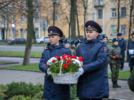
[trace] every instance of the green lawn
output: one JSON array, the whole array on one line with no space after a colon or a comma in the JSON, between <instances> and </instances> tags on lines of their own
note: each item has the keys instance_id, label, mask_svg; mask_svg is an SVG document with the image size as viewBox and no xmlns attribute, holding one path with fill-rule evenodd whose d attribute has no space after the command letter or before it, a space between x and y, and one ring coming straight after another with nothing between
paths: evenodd
<instances>
[{"instance_id":1,"label":"green lawn","mask_svg":"<svg viewBox=\"0 0 134 100\"><path fill-rule=\"evenodd\" d=\"M26 66L22 65L15 65L8 67L2 67L8 69L12 69L25 70L36 71L40 71L39 68L39 64L37 63L33 64L27 65Z\"/></svg>"},{"instance_id":2,"label":"green lawn","mask_svg":"<svg viewBox=\"0 0 134 100\"><path fill-rule=\"evenodd\" d=\"M119 78L124 79L128 79L130 75L130 71L120 71L119 74ZM108 73L108 77L111 77L111 73Z\"/></svg>"},{"instance_id":3,"label":"green lawn","mask_svg":"<svg viewBox=\"0 0 134 100\"><path fill-rule=\"evenodd\" d=\"M2 67L8 69L12 69L25 70L36 71L40 71L39 68L39 64L37 63L33 64L27 65L26 66L20 65L15 65L8 67ZM130 75L130 71L120 71L119 74L119 78L124 79L128 79ZM111 73L108 73L108 77L111 77Z\"/></svg>"},{"instance_id":4,"label":"green lawn","mask_svg":"<svg viewBox=\"0 0 134 100\"><path fill-rule=\"evenodd\" d=\"M0 64L8 63L12 63L9 61L0 61Z\"/></svg>"},{"instance_id":5,"label":"green lawn","mask_svg":"<svg viewBox=\"0 0 134 100\"><path fill-rule=\"evenodd\" d=\"M0 51L0 56L9 57L24 57L24 52L20 52L8 51ZM39 57L40 58L42 54L42 52L31 52L31 57Z\"/></svg>"}]
</instances>

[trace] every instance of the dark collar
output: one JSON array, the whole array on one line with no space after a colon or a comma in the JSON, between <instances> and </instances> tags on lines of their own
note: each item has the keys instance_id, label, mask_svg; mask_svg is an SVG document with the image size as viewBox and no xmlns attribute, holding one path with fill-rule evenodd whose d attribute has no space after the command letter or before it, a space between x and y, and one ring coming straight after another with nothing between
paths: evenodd
<instances>
[{"instance_id":1,"label":"dark collar","mask_svg":"<svg viewBox=\"0 0 134 100\"><path fill-rule=\"evenodd\" d=\"M85 42L86 44L95 43L99 40L98 39L94 39L90 41L89 42L86 38Z\"/></svg>"}]
</instances>

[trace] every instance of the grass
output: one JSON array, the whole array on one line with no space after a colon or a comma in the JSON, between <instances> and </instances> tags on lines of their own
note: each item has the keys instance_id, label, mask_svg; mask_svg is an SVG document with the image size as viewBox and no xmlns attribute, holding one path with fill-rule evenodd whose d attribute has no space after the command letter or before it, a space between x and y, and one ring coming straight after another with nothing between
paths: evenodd
<instances>
[{"instance_id":1,"label":"grass","mask_svg":"<svg viewBox=\"0 0 134 100\"><path fill-rule=\"evenodd\" d=\"M23 65L15 65L7 67L4 67L2 68L11 69L23 70L34 71L40 71L39 68L39 64L37 63L33 64L26 65L25 66Z\"/></svg>"},{"instance_id":2,"label":"grass","mask_svg":"<svg viewBox=\"0 0 134 100\"><path fill-rule=\"evenodd\" d=\"M119 77L118 78L124 79L128 79L130 75L130 71L121 71L123 72L119 72ZM108 73L108 77L111 77L111 73Z\"/></svg>"},{"instance_id":3,"label":"grass","mask_svg":"<svg viewBox=\"0 0 134 100\"><path fill-rule=\"evenodd\" d=\"M26 65L25 66L23 65L15 65L7 67L3 67L3 68L10 69L23 70L37 71L41 71L39 69L39 64L37 63L33 64ZM119 74L119 78L124 79L128 79L130 75L130 71L120 71ZM108 73L108 77L111 77L111 73Z\"/></svg>"},{"instance_id":4,"label":"grass","mask_svg":"<svg viewBox=\"0 0 134 100\"><path fill-rule=\"evenodd\" d=\"M0 64L11 63L10 61L0 61Z\"/></svg>"},{"instance_id":5,"label":"grass","mask_svg":"<svg viewBox=\"0 0 134 100\"><path fill-rule=\"evenodd\" d=\"M9 57L24 57L25 52L21 52L7 51L0 51L0 56ZM42 54L42 52L31 52L31 57L39 57L40 58Z\"/></svg>"}]
</instances>

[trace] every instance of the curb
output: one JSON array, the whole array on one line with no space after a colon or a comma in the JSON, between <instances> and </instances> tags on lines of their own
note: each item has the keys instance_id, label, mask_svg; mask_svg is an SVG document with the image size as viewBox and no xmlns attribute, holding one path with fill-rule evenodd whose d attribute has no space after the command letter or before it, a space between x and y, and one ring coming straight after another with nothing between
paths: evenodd
<instances>
[{"instance_id":1,"label":"curb","mask_svg":"<svg viewBox=\"0 0 134 100\"><path fill-rule=\"evenodd\" d=\"M128 81L128 79L117 78L119 79L117 80ZM108 79L111 79L109 76Z\"/></svg>"},{"instance_id":2,"label":"curb","mask_svg":"<svg viewBox=\"0 0 134 100\"><path fill-rule=\"evenodd\" d=\"M19 64L19 62L11 62L9 63L1 63L0 65L4 65L13 64Z\"/></svg>"}]
</instances>

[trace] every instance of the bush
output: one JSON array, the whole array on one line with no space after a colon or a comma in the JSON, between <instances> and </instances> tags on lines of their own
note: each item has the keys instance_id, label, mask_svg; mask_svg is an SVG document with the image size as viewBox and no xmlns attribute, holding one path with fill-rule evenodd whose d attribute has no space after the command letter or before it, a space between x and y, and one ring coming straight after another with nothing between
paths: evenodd
<instances>
[{"instance_id":1,"label":"bush","mask_svg":"<svg viewBox=\"0 0 134 100\"><path fill-rule=\"evenodd\" d=\"M15 95L24 95L25 97L28 96L32 96L32 98L35 94L40 92L40 88L38 86L34 86L32 83L28 84L24 82L19 82L21 83L17 82L12 82L12 83L8 85L8 97Z\"/></svg>"},{"instance_id":2,"label":"bush","mask_svg":"<svg viewBox=\"0 0 134 100\"><path fill-rule=\"evenodd\" d=\"M3 98L7 97L7 92L8 88L7 84L6 86L2 85L0 85L0 97L1 97L0 100L1 100L1 98Z\"/></svg>"},{"instance_id":3,"label":"bush","mask_svg":"<svg viewBox=\"0 0 134 100\"><path fill-rule=\"evenodd\" d=\"M70 90L71 98L71 99L75 99L78 98L77 95L77 85L72 85Z\"/></svg>"},{"instance_id":4,"label":"bush","mask_svg":"<svg viewBox=\"0 0 134 100\"><path fill-rule=\"evenodd\" d=\"M31 97L26 97L22 95L16 95L18 96L14 96L8 100L32 100Z\"/></svg>"}]
</instances>

